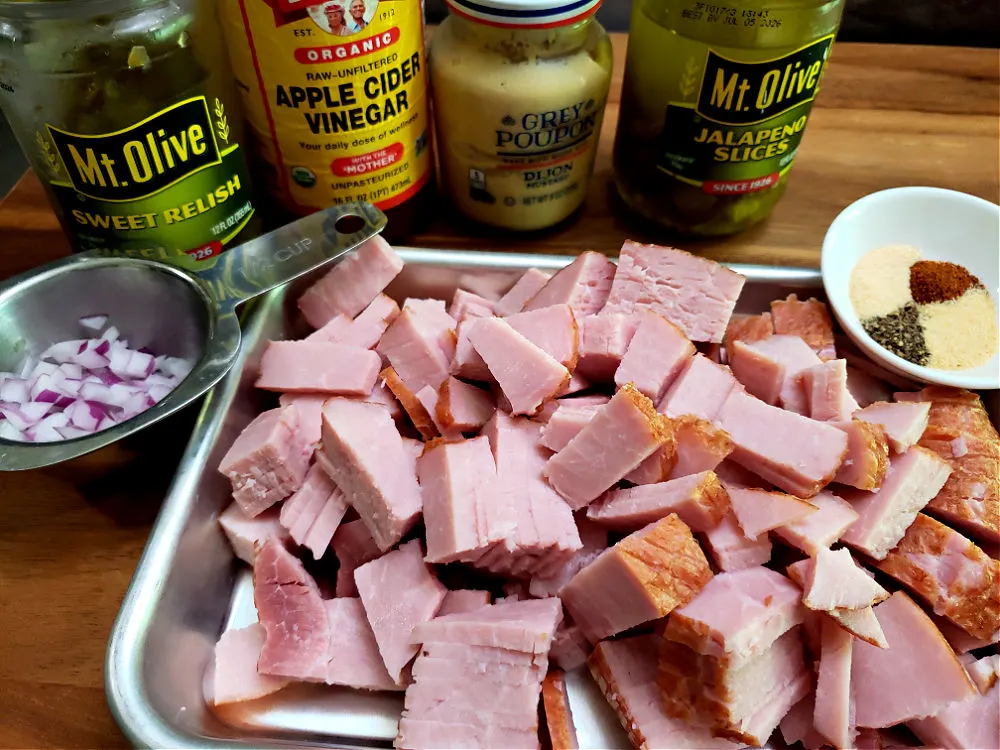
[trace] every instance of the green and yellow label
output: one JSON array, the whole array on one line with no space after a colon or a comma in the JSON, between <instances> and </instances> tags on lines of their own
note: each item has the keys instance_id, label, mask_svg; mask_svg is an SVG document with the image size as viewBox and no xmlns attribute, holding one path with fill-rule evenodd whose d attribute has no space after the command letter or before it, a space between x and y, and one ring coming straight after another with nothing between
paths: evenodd
<instances>
[{"instance_id":1,"label":"green and yellow label","mask_svg":"<svg viewBox=\"0 0 1000 750\"><path fill-rule=\"evenodd\" d=\"M216 99L211 110L205 96L184 100L122 130L98 134L71 133L51 125L46 126L56 153L46 152L47 159L58 175L50 184L63 210L65 220L80 249L103 248L155 249L168 252L182 251L204 258L217 254L250 220L254 212L246 166L239 144L229 141L230 129L223 104Z\"/></svg>"}]
</instances>

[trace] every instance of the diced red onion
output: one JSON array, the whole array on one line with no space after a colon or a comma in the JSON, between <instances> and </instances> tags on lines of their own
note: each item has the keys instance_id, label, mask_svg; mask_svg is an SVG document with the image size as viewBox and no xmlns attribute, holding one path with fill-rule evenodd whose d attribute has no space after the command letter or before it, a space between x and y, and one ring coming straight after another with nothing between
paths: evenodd
<instances>
[{"instance_id":1,"label":"diced red onion","mask_svg":"<svg viewBox=\"0 0 1000 750\"><path fill-rule=\"evenodd\" d=\"M138 351L132 352L128 363L126 367L126 377L143 379L148 377L153 371L155 367L155 358L150 354Z\"/></svg>"},{"instance_id":2,"label":"diced red onion","mask_svg":"<svg viewBox=\"0 0 1000 750\"><path fill-rule=\"evenodd\" d=\"M0 388L0 401L16 403L23 403L28 401L30 397L29 392L29 384L27 380L18 378L7 380Z\"/></svg>"},{"instance_id":3,"label":"diced red onion","mask_svg":"<svg viewBox=\"0 0 1000 750\"><path fill-rule=\"evenodd\" d=\"M106 331L100 337L102 341L109 342L117 341L120 336L119 330L113 325L108 327Z\"/></svg>"},{"instance_id":4,"label":"diced red onion","mask_svg":"<svg viewBox=\"0 0 1000 750\"><path fill-rule=\"evenodd\" d=\"M76 340L71 340L54 344L44 351L40 357L44 360L50 360L56 363L61 363L74 362L77 356L81 351L81 346L86 347L86 341ZM46 361L41 364L48 364Z\"/></svg>"},{"instance_id":5,"label":"diced red onion","mask_svg":"<svg viewBox=\"0 0 1000 750\"><path fill-rule=\"evenodd\" d=\"M95 346L94 351L98 354L102 356L106 356L110 350L111 346L109 341L103 339Z\"/></svg>"},{"instance_id":6,"label":"diced red onion","mask_svg":"<svg viewBox=\"0 0 1000 750\"><path fill-rule=\"evenodd\" d=\"M82 327L90 331L99 331L105 327L109 319L107 315L101 314L85 316L79 319L79 322Z\"/></svg>"},{"instance_id":7,"label":"diced red onion","mask_svg":"<svg viewBox=\"0 0 1000 750\"><path fill-rule=\"evenodd\" d=\"M60 371L67 379L82 380L82 366L75 362L73 363L64 363L59 366Z\"/></svg>"},{"instance_id":8,"label":"diced red onion","mask_svg":"<svg viewBox=\"0 0 1000 750\"><path fill-rule=\"evenodd\" d=\"M23 432L15 427L10 421L5 419L5 420L0 421L0 438L12 441L22 442L26 440L26 437Z\"/></svg>"},{"instance_id":9,"label":"diced red onion","mask_svg":"<svg viewBox=\"0 0 1000 750\"><path fill-rule=\"evenodd\" d=\"M173 386L167 386L154 384L148 386L148 394L153 403L157 403L163 399L173 390Z\"/></svg>"}]
</instances>

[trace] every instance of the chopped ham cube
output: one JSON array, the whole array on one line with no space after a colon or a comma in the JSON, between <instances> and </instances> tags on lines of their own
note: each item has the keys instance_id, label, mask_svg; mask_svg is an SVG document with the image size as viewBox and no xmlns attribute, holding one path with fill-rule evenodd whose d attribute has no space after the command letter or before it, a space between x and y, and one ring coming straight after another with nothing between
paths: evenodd
<instances>
[{"instance_id":1,"label":"chopped ham cube","mask_svg":"<svg viewBox=\"0 0 1000 750\"><path fill-rule=\"evenodd\" d=\"M494 313L499 316L506 316L522 311L529 300L537 295L549 280L549 275L536 268L531 268L522 274L514 284L494 305Z\"/></svg>"},{"instance_id":2,"label":"chopped ham cube","mask_svg":"<svg viewBox=\"0 0 1000 750\"><path fill-rule=\"evenodd\" d=\"M722 342L726 327L745 281L744 277L712 261L673 248L639 244L627 240L623 245L605 310L631 314L637 309L646 307L662 315L675 324L692 341Z\"/></svg>"},{"instance_id":3,"label":"chopped ham cube","mask_svg":"<svg viewBox=\"0 0 1000 750\"><path fill-rule=\"evenodd\" d=\"M374 540L383 551L392 547L418 520L422 507L420 491L410 458L399 433L388 412L381 406L334 397L324 404L322 449L333 470L332 477L365 522Z\"/></svg>"},{"instance_id":4,"label":"chopped ham cube","mask_svg":"<svg viewBox=\"0 0 1000 750\"><path fill-rule=\"evenodd\" d=\"M847 449L847 435L835 427L771 406L747 394L733 391L718 414L718 425L728 432L736 446L731 458L788 493L804 498L815 496L836 474Z\"/></svg>"},{"instance_id":5,"label":"chopped ham cube","mask_svg":"<svg viewBox=\"0 0 1000 750\"><path fill-rule=\"evenodd\" d=\"M882 403L872 404L856 412L854 417L860 420L880 425L885 429L891 449L897 453L902 453L919 441L927 426L930 410L930 404L926 402L894 403Z\"/></svg>"},{"instance_id":6,"label":"chopped ham cube","mask_svg":"<svg viewBox=\"0 0 1000 750\"><path fill-rule=\"evenodd\" d=\"M382 406L388 410L393 420L397 420L401 418L403 414L403 410L400 403L388 388L383 380L380 377L369 395L360 399L360 400ZM321 408L320 410L320 432L321 430Z\"/></svg>"},{"instance_id":7,"label":"chopped ham cube","mask_svg":"<svg viewBox=\"0 0 1000 750\"><path fill-rule=\"evenodd\" d=\"M465 612L471 612L490 604L491 597L489 592L484 590L455 590L446 592L436 616Z\"/></svg>"},{"instance_id":8,"label":"chopped ham cube","mask_svg":"<svg viewBox=\"0 0 1000 750\"><path fill-rule=\"evenodd\" d=\"M766 403L773 405L777 404L797 413L806 414L808 410L808 400L799 377L801 371L823 363L799 336L776 335L757 342L737 342L729 352L729 364L735 376L748 390Z\"/></svg>"},{"instance_id":9,"label":"chopped ham cube","mask_svg":"<svg viewBox=\"0 0 1000 750\"><path fill-rule=\"evenodd\" d=\"M748 539L755 540L768 531L787 524L805 520L818 511L816 506L792 495L749 488L726 487L732 508L740 527Z\"/></svg>"},{"instance_id":10,"label":"chopped ham cube","mask_svg":"<svg viewBox=\"0 0 1000 750\"><path fill-rule=\"evenodd\" d=\"M407 300L400 314L389 327L378 343L377 350L390 364L409 389L416 392L428 385L436 390L447 377L452 360L456 352L456 323L445 311L443 302L436 300L425 300L421 301Z\"/></svg>"},{"instance_id":11,"label":"chopped ham cube","mask_svg":"<svg viewBox=\"0 0 1000 750\"><path fill-rule=\"evenodd\" d=\"M874 609L886 637L888 648L881 649L856 639L853 644L851 684L855 702L856 724L860 727L881 728L937 714L950 703L967 699L977 692L954 653L927 615L903 592L897 592Z\"/></svg>"},{"instance_id":12,"label":"chopped ham cube","mask_svg":"<svg viewBox=\"0 0 1000 750\"><path fill-rule=\"evenodd\" d=\"M379 294L368 306L353 319L343 315L336 316L321 328L306 337L305 341L324 341L370 349L375 347L383 334L399 314L400 310L396 302L383 294Z\"/></svg>"},{"instance_id":13,"label":"chopped ham cube","mask_svg":"<svg viewBox=\"0 0 1000 750\"><path fill-rule=\"evenodd\" d=\"M740 746L713 737L707 729L668 716L663 710L657 682L657 665L654 656L659 650L659 639L654 635L638 635L618 640L599 642L589 660L590 671L635 748L703 748L707 750L734 750Z\"/></svg>"},{"instance_id":14,"label":"chopped ham cube","mask_svg":"<svg viewBox=\"0 0 1000 750\"><path fill-rule=\"evenodd\" d=\"M553 275L542 289L537 292L523 308L525 310L535 310L554 305L568 304L578 316L594 315L603 309L608 297L616 270L615 264L602 254L591 251L584 251L571 263Z\"/></svg>"},{"instance_id":15,"label":"chopped ham cube","mask_svg":"<svg viewBox=\"0 0 1000 750\"><path fill-rule=\"evenodd\" d=\"M329 657L325 682L332 685L341 685L357 689L381 691L396 691L400 689L387 672L379 652L378 645L365 613L361 600L357 598L339 597L323 602L326 608L330 635Z\"/></svg>"},{"instance_id":16,"label":"chopped ham cube","mask_svg":"<svg viewBox=\"0 0 1000 750\"><path fill-rule=\"evenodd\" d=\"M358 519L340 525L335 533L331 543L339 564L338 568L335 595L339 597L357 597L358 593L354 578L354 572L357 567L378 557L381 551L362 520Z\"/></svg>"},{"instance_id":17,"label":"chopped ham cube","mask_svg":"<svg viewBox=\"0 0 1000 750\"><path fill-rule=\"evenodd\" d=\"M424 516L428 562L441 563L457 561L474 562L495 545L502 543L514 528L516 521L514 508L501 503L495 465L488 438L482 436L453 443L433 442L427 445L416 465L424 498Z\"/></svg>"},{"instance_id":18,"label":"chopped ham cube","mask_svg":"<svg viewBox=\"0 0 1000 750\"><path fill-rule=\"evenodd\" d=\"M948 705L932 717L907 722L907 726L927 747L944 748L961 748L965 750L983 750L1000 747L1000 686L995 685L987 693Z\"/></svg>"},{"instance_id":19,"label":"chopped ham cube","mask_svg":"<svg viewBox=\"0 0 1000 750\"><path fill-rule=\"evenodd\" d=\"M420 435L426 439L431 439L438 436L438 427L421 398L417 394L410 390L391 366L385 368L380 374L381 380L399 403Z\"/></svg>"},{"instance_id":20,"label":"chopped ham cube","mask_svg":"<svg viewBox=\"0 0 1000 750\"><path fill-rule=\"evenodd\" d=\"M450 377L444 381L439 389L435 412L432 416L439 429L443 432L474 432L487 423L495 411L495 404L488 393L453 377Z\"/></svg>"},{"instance_id":21,"label":"chopped ham cube","mask_svg":"<svg viewBox=\"0 0 1000 750\"><path fill-rule=\"evenodd\" d=\"M652 402L632 387L625 385L564 448L547 461L544 473L549 482L574 510L585 507L635 468L665 442L669 433L663 418L655 412Z\"/></svg>"},{"instance_id":22,"label":"chopped ham cube","mask_svg":"<svg viewBox=\"0 0 1000 750\"><path fill-rule=\"evenodd\" d=\"M1000 630L994 633L987 639L981 639L970 635L963 629L953 624L948 619L932 614L933 621L957 654L966 654L972 651L1000 643Z\"/></svg>"},{"instance_id":23,"label":"chopped ham cube","mask_svg":"<svg viewBox=\"0 0 1000 750\"><path fill-rule=\"evenodd\" d=\"M639 316L639 323L617 370L614 377L615 384L620 387L630 382L641 392L657 403L677 377L688 361L695 354L695 347L672 322L654 312L644 309Z\"/></svg>"},{"instance_id":24,"label":"chopped ham cube","mask_svg":"<svg viewBox=\"0 0 1000 750\"><path fill-rule=\"evenodd\" d=\"M830 619L823 621L822 632L822 647L815 694L814 723L815 729L837 748L852 748L853 730L852 722L853 710L851 699L851 680L852 636Z\"/></svg>"},{"instance_id":25,"label":"chopped ham cube","mask_svg":"<svg viewBox=\"0 0 1000 750\"><path fill-rule=\"evenodd\" d=\"M330 396L326 394L296 393L284 393L279 396L279 407L286 407L294 404L298 412L300 429L305 440L311 445L316 446L320 442L322 430L322 405Z\"/></svg>"},{"instance_id":26,"label":"chopped ham cube","mask_svg":"<svg viewBox=\"0 0 1000 750\"><path fill-rule=\"evenodd\" d=\"M848 435L848 448L843 462L834 478L836 482L864 490L874 490L881 486L889 465L889 446L887 434L881 425L855 418L848 422L836 422L832 423Z\"/></svg>"},{"instance_id":27,"label":"chopped ham cube","mask_svg":"<svg viewBox=\"0 0 1000 750\"><path fill-rule=\"evenodd\" d=\"M557 631L549 655L551 662L565 671L573 670L585 664L592 650L591 645L582 631L577 625L564 619Z\"/></svg>"},{"instance_id":28,"label":"chopped ham cube","mask_svg":"<svg viewBox=\"0 0 1000 750\"><path fill-rule=\"evenodd\" d=\"M827 491L822 491L808 501L818 510L799 520L779 526L773 530L774 534L785 543L800 550L810 556L815 556L820 549L831 547L859 516L851 505L839 497Z\"/></svg>"},{"instance_id":29,"label":"chopped ham cube","mask_svg":"<svg viewBox=\"0 0 1000 750\"><path fill-rule=\"evenodd\" d=\"M715 527L726 513L730 498L714 473L710 471L660 483L638 486L625 489L613 489L587 508L587 518L617 531L631 532L644 527L674 513L695 532L703 532Z\"/></svg>"},{"instance_id":30,"label":"chopped ham cube","mask_svg":"<svg viewBox=\"0 0 1000 750\"><path fill-rule=\"evenodd\" d=\"M558 395L569 381L570 373L566 368L544 351L515 330L501 318L484 318L476 320L468 332L470 342L483 359L511 405L513 413L530 415L538 411L544 402Z\"/></svg>"},{"instance_id":31,"label":"chopped ham cube","mask_svg":"<svg viewBox=\"0 0 1000 750\"><path fill-rule=\"evenodd\" d=\"M929 451L916 446L892 459L884 481L879 489L873 492L854 491L845 497L859 514L859 518L841 537L842 541L878 560L884 559L889 551L900 541L916 516L943 487L950 472L948 463Z\"/></svg>"},{"instance_id":32,"label":"chopped ham cube","mask_svg":"<svg viewBox=\"0 0 1000 750\"><path fill-rule=\"evenodd\" d=\"M255 384L259 388L266 390L292 392L320 392L333 395L358 396L368 396L374 387L381 364L379 356L371 350L335 343L307 341L271 341L264 353L261 362L260 374Z\"/></svg>"},{"instance_id":33,"label":"chopped ham cube","mask_svg":"<svg viewBox=\"0 0 1000 750\"><path fill-rule=\"evenodd\" d=\"M470 317L459 323L456 329L456 335L457 339L455 356L450 367L450 373L455 376L479 382L493 382L493 378L485 362L473 346L468 336L468 332L475 323L478 318Z\"/></svg>"},{"instance_id":34,"label":"chopped ham cube","mask_svg":"<svg viewBox=\"0 0 1000 750\"><path fill-rule=\"evenodd\" d=\"M795 294L790 294L786 300L776 300L771 302L771 313L775 334L800 336L823 360L835 359L836 355L832 322L826 304L813 298L800 302Z\"/></svg>"},{"instance_id":35,"label":"chopped ham cube","mask_svg":"<svg viewBox=\"0 0 1000 750\"><path fill-rule=\"evenodd\" d=\"M671 614L664 631L664 638L683 644L697 653L726 659L729 665L740 665L763 653L782 635L803 621L806 612L800 603L800 588L779 573L760 566L740 571L720 574L711 579L694 599Z\"/></svg>"},{"instance_id":36,"label":"chopped ham cube","mask_svg":"<svg viewBox=\"0 0 1000 750\"><path fill-rule=\"evenodd\" d=\"M272 537L283 543L288 537L288 532L279 522L278 511L273 507L251 519L240 508L239 503L233 502L219 516L218 521L238 558L253 566L257 549Z\"/></svg>"},{"instance_id":37,"label":"chopped ham cube","mask_svg":"<svg viewBox=\"0 0 1000 750\"><path fill-rule=\"evenodd\" d=\"M257 416L240 434L221 461L219 471L229 479L232 485L234 499L245 514L252 518L258 515L299 488L304 480L313 450L307 430L302 427L297 407L287 406L266 411Z\"/></svg>"},{"instance_id":38,"label":"chopped ham cube","mask_svg":"<svg viewBox=\"0 0 1000 750\"><path fill-rule=\"evenodd\" d=\"M542 686L542 699L549 737L553 750L575 750L579 746L563 672L559 670L552 670L546 677Z\"/></svg>"},{"instance_id":39,"label":"chopped ham cube","mask_svg":"<svg viewBox=\"0 0 1000 750\"><path fill-rule=\"evenodd\" d=\"M845 421L850 419L852 414L860 408L849 391L847 385L846 361L842 359L833 359L805 369L798 374L809 405L809 417L821 421Z\"/></svg>"},{"instance_id":40,"label":"chopped ham cube","mask_svg":"<svg viewBox=\"0 0 1000 750\"><path fill-rule=\"evenodd\" d=\"M732 351L734 342L739 341L750 343L768 338L774 334L773 324L770 312L765 312L758 315L750 315L734 314L730 319L724 336L723 345L727 353Z\"/></svg>"},{"instance_id":41,"label":"chopped ham cube","mask_svg":"<svg viewBox=\"0 0 1000 750\"><path fill-rule=\"evenodd\" d=\"M257 665L266 637L265 628L258 622L245 627L224 632L215 646L210 694L206 696L209 703L216 706L260 698L282 689L289 683L289 679L271 677L257 673Z\"/></svg>"},{"instance_id":42,"label":"chopped ham cube","mask_svg":"<svg viewBox=\"0 0 1000 750\"><path fill-rule=\"evenodd\" d=\"M562 609L557 598L510 600L486 606L473 612L451 614L437 617L416 627L413 636L414 642L426 645L430 643L445 643L454 645L483 646L540 655L547 654L562 616Z\"/></svg>"},{"instance_id":43,"label":"chopped ham cube","mask_svg":"<svg viewBox=\"0 0 1000 750\"><path fill-rule=\"evenodd\" d=\"M737 571L762 565L770 560L772 549L771 541L765 535L755 540L751 540L746 537L733 514L726 514L716 527L705 531L705 542L714 563L721 570L727 572Z\"/></svg>"},{"instance_id":44,"label":"chopped ham cube","mask_svg":"<svg viewBox=\"0 0 1000 750\"><path fill-rule=\"evenodd\" d=\"M280 521L295 542L311 551L314 559L319 560L328 550L333 537L348 508L344 494L332 481L318 463L314 465L310 469L301 488L283 503L280 513Z\"/></svg>"},{"instance_id":45,"label":"chopped ham cube","mask_svg":"<svg viewBox=\"0 0 1000 750\"><path fill-rule=\"evenodd\" d=\"M979 547L956 531L923 514L918 514L897 545L877 565L878 569L893 577L929 604L937 615L944 617L976 638L988 639L1000 629L1000 561L990 558Z\"/></svg>"},{"instance_id":46,"label":"chopped ham cube","mask_svg":"<svg viewBox=\"0 0 1000 750\"><path fill-rule=\"evenodd\" d=\"M734 446L728 433L707 421L691 415L685 415L674 420L675 455L675 463L670 475L670 479L696 474L706 471L713 471L732 453Z\"/></svg>"},{"instance_id":47,"label":"chopped ham cube","mask_svg":"<svg viewBox=\"0 0 1000 750\"><path fill-rule=\"evenodd\" d=\"M567 560L561 563L553 570L533 576L529 585L529 593L531 597L541 598L558 595L564 586L581 570L595 560L608 546L608 531L590 521L583 515L577 522L582 548L576 552Z\"/></svg>"},{"instance_id":48,"label":"chopped ham cube","mask_svg":"<svg viewBox=\"0 0 1000 750\"><path fill-rule=\"evenodd\" d=\"M421 542L415 539L384 555L357 568L354 575L357 588L387 671L396 684L402 684L402 671L419 650L412 642L411 635L415 626L433 618L440 607L446 592L445 588L430 571L424 561Z\"/></svg>"},{"instance_id":49,"label":"chopped ham cube","mask_svg":"<svg viewBox=\"0 0 1000 750\"><path fill-rule=\"evenodd\" d=\"M604 404L589 404L578 406L571 400L561 401L541 432L540 444L553 451L560 451L585 427L602 408Z\"/></svg>"},{"instance_id":50,"label":"chopped ham cube","mask_svg":"<svg viewBox=\"0 0 1000 750\"><path fill-rule=\"evenodd\" d=\"M495 303L477 294L458 287L453 296L451 304L447 311L452 318L459 322L468 317L488 317L494 315Z\"/></svg>"},{"instance_id":51,"label":"chopped ham cube","mask_svg":"<svg viewBox=\"0 0 1000 750\"><path fill-rule=\"evenodd\" d=\"M808 695L796 704L791 709L780 722L780 732L787 746L792 747L799 741L806 750L817 750L829 744L825 737L819 734L814 727L814 719L815 693L811 690ZM857 744L857 750L862 750L862 745ZM875 750L882 750L881 744Z\"/></svg>"},{"instance_id":52,"label":"chopped ham cube","mask_svg":"<svg viewBox=\"0 0 1000 750\"><path fill-rule=\"evenodd\" d=\"M966 671L979 690L981 694L986 694L997 681L1000 676L1000 654L993 654L977 660L970 657L965 664Z\"/></svg>"},{"instance_id":53,"label":"chopped ham cube","mask_svg":"<svg viewBox=\"0 0 1000 750\"><path fill-rule=\"evenodd\" d=\"M833 551L822 547L818 552L806 579L804 589L803 604L813 610L830 611L840 609L856 610L871 607L887 598L890 594L867 573L858 566L848 550L843 548Z\"/></svg>"},{"instance_id":54,"label":"chopped ham cube","mask_svg":"<svg viewBox=\"0 0 1000 750\"><path fill-rule=\"evenodd\" d=\"M642 485L659 483L667 481L673 472L676 462L676 445L674 435L674 420L665 417L662 423L664 428L663 433L663 442L656 450L634 469L625 476L624 480L636 485Z\"/></svg>"},{"instance_id":55,"label":"chopped ham cube","mask_svg":"<svg viewBox=\"0 0 1000 750\"><path fill-rule=\"evenodd\" d=\"M611 383L637 329L636 316L605 312L598 315L592 315L579 318L579 357L576 368L577 372L590 383Z\"/></svg>"},{"instance_id":56,"label":"chopped ham cube","mask_svg":"<svg viewBox=\"0 0 1000 750\"><path fill-rule=\"evenodd\" d=\"M592 383L577 372L574 371L567 385L563 387L559 394L559 398L573 395L588 390L593 387Z\"/></svg>"},{"instance_id":57,"label":"chopped ham cube","mask_svg":"<svg viewBox=\"0 0 1000 750\"><path fill-rule=\"evenodd\" d=\"M571 370L575 369L579 353L579 333L573 310L569 305L558 304L547 307L537 308L505 317L505 320L512 328L544 351L561 364Z\"/></svg>"},{"instance_id":58,"label":"chopped ham cube","mask_svg":"<svg viewBox=\"0 0 1000 750\"><path fill-rule=\"evenodd\" d=\"M666 615L673 610L690 602L713 576L701 549L688 527L673 513L662 520L629 536L603 553L562 588L560 595L567 610L590 641L595 642L635 626Z\"/></svg>"},{"instance_id":59,"label":"chopped ham cube","mask_svg":"<svg viewBox=\"0 0 1000 750\"><path fill-rule=\"evenodd\" d=\"M299 298L298 305L307 321L315 328L320 328L337 315L343 315L352 318L366 308L403 269L403 261L381 236L374 236L337 264Z\"/></svg>"},{"instance_id":60,"label":"chopped ham cube","mask_svg":"<svg viewBox=\"0 0 1000 750\"><path fill-rule=\"evenodd\" d=\"M713 421L738 382L727 367L720 366L701 354L696 354L669 388L658 406L658 411L672 418L690 415L709 421Z\"/></svg>"},{"instance_id":61,"label":"chopped ham cube","mask_svg":"<svg viewBox=\"0 0 1000 750\"><path fill-rule=\"evenodd\" d=\"M871 606L853 610L843 609L827 611L821 615L816 613L820 617L828 616L837 622L839 626L856 637L878 648L888 648L888 643ZM814 559L809 558L799 561L788 566L787 571L789 577L801 587L805 587L814 565Z\"/></svg>"}]
</instances>

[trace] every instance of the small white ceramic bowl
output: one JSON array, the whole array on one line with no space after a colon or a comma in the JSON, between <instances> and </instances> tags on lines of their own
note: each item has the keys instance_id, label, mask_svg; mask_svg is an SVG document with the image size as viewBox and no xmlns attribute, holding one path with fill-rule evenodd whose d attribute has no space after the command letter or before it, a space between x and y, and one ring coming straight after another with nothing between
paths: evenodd
<instances>
[{"instance_id":1,"label":"small white ceramic bowl","mask_svg":"<svg viewBox=\"0 0 1000 750\"><path fill-rule=\"evenodd\" d=\"M872 193L851 204L838 215L827 232L822 247L822 277L828 299L844 331L868 356L891 371L917 381L978 390L1000 389L1000 354L977 368L964 370L940 370L913 364L881 347L863 329L854 311L849 294L850 275L857 261L869 251L888 245L910 245L916 247L926 259L948 261L962 265L981 280L997 303L1000 287L1000 206L967 194L933 187L902 187Z\"/></svg>"}]
</instances>

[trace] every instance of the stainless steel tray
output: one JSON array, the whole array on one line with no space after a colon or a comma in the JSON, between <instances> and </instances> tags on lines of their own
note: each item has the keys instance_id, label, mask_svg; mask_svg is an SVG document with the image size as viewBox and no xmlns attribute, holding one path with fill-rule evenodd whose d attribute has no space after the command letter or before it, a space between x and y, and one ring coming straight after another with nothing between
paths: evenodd
<instances>
[{"instance_id":1,"label":"stainless steel tray","mask_svg":"<svg viewBox=\"0 0 1000 750\"><path fill-rule=\"evenodd\" d=\"M253 381L266 341L303 334L293 303L302 285L271 293L246 314L243 351L232 371L207 397L193 434L129 588L111 636L106 657L106 688L110 707L123 731L138 747L161 748L329 747L390 748L402 704L401 695L359 694L344 689L306 685L290 687L270 700L228 711L224 720L206 708L202 695L203 676L214 645L221 631L256 621L249 569L234 557L215 519L231 500L228 483L215 469L241 429L260 411L273 405L272 396L253 389ZM504 290L528 267L557 270L573 259L566 256L402 249L407 266L388 291L395 297L436 297L448 300L456 287ZM569 676L572 709L583 748L629 748L629 743L589 676L582 670ZM817 270L758 266L732 266L748 279L738 310L759 313L770 301L796 290L821 295L820 275Z\"/></svg>"}]
</instances>

